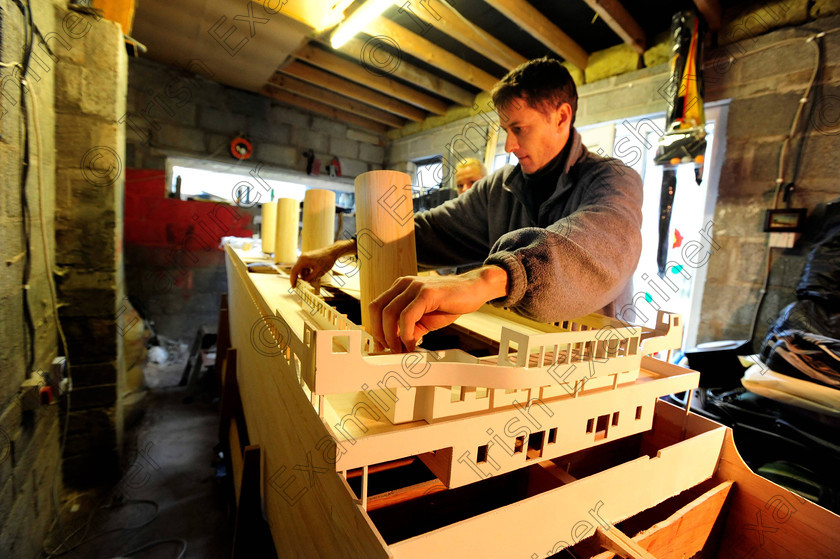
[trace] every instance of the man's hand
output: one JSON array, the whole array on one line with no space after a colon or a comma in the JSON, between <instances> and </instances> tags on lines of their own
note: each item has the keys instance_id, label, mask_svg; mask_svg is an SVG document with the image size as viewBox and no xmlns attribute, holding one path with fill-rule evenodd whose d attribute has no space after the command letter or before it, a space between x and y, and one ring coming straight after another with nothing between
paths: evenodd
<instances>
[{"instance_id":1,"label":"man's hand","mask_svg":"<svg viewBox=\"0 0 840 559\"><path fill-rule=\"evenodd\" d=\"M330 270L331 270L337 259L347 254L354 254L356 249L356 244L354 240L345 240L339 241L330 246L301 254L297 261L290 271L290 278L291 286L296 287L298 277L310 283L313 283Z\"/></svg>"},{"instance_id":2,"label":"man's hand","mask_svg":"<svg viewBox=\"0 0 840 559\"><path fill-rule=\"evenodd\" d=\"M488 301L505 296L507 292L507 271L497 266L485 266L460 275L429 277L405 277L397 279L391 287L370 303L371 334L378 343L396 353L404 351L414 351L418 340L428 332L448 325L455 321L460 315L475 311Z\"/></svg>"}]
</instances>

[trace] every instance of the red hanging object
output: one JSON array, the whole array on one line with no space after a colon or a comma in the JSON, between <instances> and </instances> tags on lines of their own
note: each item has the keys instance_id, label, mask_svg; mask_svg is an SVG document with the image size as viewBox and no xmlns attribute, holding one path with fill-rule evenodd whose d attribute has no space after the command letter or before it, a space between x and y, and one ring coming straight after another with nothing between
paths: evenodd
<instances>
[{"instance_id":1,"label":"red hanging object","mask_svg":"<svg viewBox=\"0 0 840 559\"><path fill-rule=\"evenodd\" d=\"M250 158L253 152L253 148L250 142L246 139L242 137L236 137L231 141L230 150L233 157L240 160L244 160Z\"/></svg>"}]
</instances>

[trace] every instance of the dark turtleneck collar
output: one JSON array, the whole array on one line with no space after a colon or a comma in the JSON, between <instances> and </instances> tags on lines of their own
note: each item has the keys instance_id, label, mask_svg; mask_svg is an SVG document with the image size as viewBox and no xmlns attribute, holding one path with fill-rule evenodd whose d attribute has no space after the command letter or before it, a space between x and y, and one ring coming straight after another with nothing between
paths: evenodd
<instances>
[{"instance_id":1,"label":"dark turtleneck collar","mask_svg":"<svg viewBox=\"0 0 840 559\"><path fill-rule=\"evenodd\" d=\"M566 163L572 146L572 134L563 149L549 162L542 168L531 174L522 173L524 180L524 187L523 192L528 210L535 222L539 225L539 208L555 192L559 180L566 167Z\"/></svg>"}]
</instances>

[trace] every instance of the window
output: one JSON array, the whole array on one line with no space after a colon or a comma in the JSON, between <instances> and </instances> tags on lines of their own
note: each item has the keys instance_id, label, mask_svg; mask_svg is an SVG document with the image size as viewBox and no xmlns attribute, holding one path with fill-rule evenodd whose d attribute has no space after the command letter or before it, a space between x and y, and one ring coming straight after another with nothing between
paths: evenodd
<instances>
[{"instance_id":1,"label":"window","mask_svg":"<svg viewBox=\"0 0 840 559\"><path fill-rule=\"evenodd\" d=\"M596 425L595 436L595 441L600 440L606 438L607 436L609 420L609 414L605 415L598 416Z\"/></svg>"},{"instance_id":2,"label":"window","mask_svg":"<svg viewBox=\"0 0 840 559\"><path fill-rule=\"evenodd\" d=\"M183 157L167 157L166 166L166 173L169 191L174 193L176 184L180 182L180 199L186 199L191 197L238 203L244 207L254 207L271 199L270 190L274 190L274 198L291 198L302 201L308 188L316 188L336 191L336 205L345 208L353 208L355 203L353 179L343 177L310 176L300 171L278 168L271 168L258 163L242 162L232 163Z\"/></svg>"},{"instance_id":3,"label":"window","mask_svg":"<svg viewBox=\"0 0 840 559\"><path fill-rule=\"evenodd\" d=\"M489 172L493 172L507 165L511 165L515 166L518 162L516 156L511 153L503 153L498 154L494 157L493 168Z\"/></svg>"},{"instance_id":4,"label":"window","mask_svg":"<svg viewBox=\"0 0 840 559\"><path fill-rule=\"evenodd\" d=\"M230 201L235 201L233 196L240 196L242 206L252 206L257 199L260 203L269 201L270 195L252 178L247 173L247 169L242 173L228 173L183 166L172 166L172 172L173 184L180 177L180 186L181 198L200 197L208 195ZM273 189L275 198L292 198L302 201L307 189L305 185L283 181L265 179L266 183Z\"/></svg>"},{"instance_id":5,"label":"window","mask_svg":"<svg viewBox=\"0 0 840 559\"><path fill-rule=\"evenodd\" d=\"M528 445L528 449L526 453L526 460L531 460L542 457L543 451L543 446L545 431L529 434Z\"/></svg>"},{"instance_id":6,"label":"window","mask_svg":"<svg viewBox=\"0 0 840 559\"><path fill-rule=\"evenodd\" d=\"M415 195L421 195L431 189L439 189L444 176L443 167L442 156L436 156L431 158L420 160L414 162L416 166L414 190L416 190Z\"/></svg>"},{"instance_id":7,"label":"window","mask_svg":"<svg viewBox=\"0 0 840 559\"><path fill-rule=\"evenodd\" d=\"M693 347L696 343L707 265L696 266L684 265L680 247L691 241L697 241L713 255L715 249L701 232L705 227L707 236L714 232L705 226L713 220L719 175L725 149L725 135L716 134L717 130L725 131L728 106L724 103L705 105L706 118L707 144L703 177L700 185L696 184L693 165L680 165L677 170L677 184L670 224L668 261L677 264L666 271L666 279L658 278L656 261L659 238L658 228L660 196L663 168L653 163L658 137L664 132L665 118L661 115L647 116L579 128L585 146L601 155L617 157L640 174L644 187L642 236L643 244L640 260L633 277L633 301L620 318L631 323L654 327L657 308L682 315L684 323L683 347Z\"/></svg>"}]
</instances>

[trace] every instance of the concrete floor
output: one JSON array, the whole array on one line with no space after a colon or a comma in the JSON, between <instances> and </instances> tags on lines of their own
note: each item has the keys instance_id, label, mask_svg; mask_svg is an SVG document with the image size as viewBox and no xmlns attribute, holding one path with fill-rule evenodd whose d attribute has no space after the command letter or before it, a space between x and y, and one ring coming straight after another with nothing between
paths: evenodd
<instances>
[{"instance_id":1,"label":"concrete floor","mask_svg":"<svg viewBox=\"0 0 840 559\"><path fill-rule=\"evenodd\" d=\"M189 404L183 403L188 389L176 386L184 367L183 356L177 356L165 365L147 366L144 370L149 391L143 402L145 412L137 425L126 432L126 464L124 477L116 487L106 492L77 494L65 503L64 533L68 534L91 518L89 511L94 511L86 537L82 538L84 529L70 539L64 550L82 542L78 548L61 556L73 559L106 559L124 556L130 551L157 540L183 540L188 545L183 558L206 559L222 559L230 556L231 532L226 510L224 486L216 480L213 450L218 441L218 414L216 406L205 393L197 393ZM134 559L177 559L184 545L177 541L170 541L130 555ZM46 549L51 549L61 541L61 537L53 537ZM154 501L158 508L156 517L154 505L149 501Z\"/></svg>"}]
</instances>

